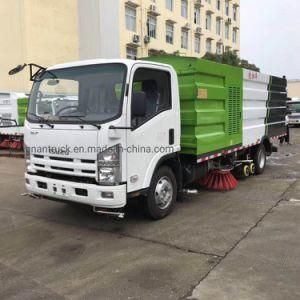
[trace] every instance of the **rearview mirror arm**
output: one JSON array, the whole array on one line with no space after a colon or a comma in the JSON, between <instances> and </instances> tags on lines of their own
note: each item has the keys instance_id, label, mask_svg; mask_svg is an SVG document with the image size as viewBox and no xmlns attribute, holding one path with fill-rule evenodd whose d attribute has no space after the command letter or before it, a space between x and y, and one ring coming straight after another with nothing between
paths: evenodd
<instances>
[{"instance_id":1,"label":"rearview mirror arm","mask_svg":"<svg viewBox=\"0 0 300 300\"><path fill-rule=\"evenodd\" d=\"M15 72L12 72L19 67L12 69L9 73L9 75L15 75L15 74L20 72L21 71L27 66L29 66L30 70L30 81L36 81L36 78L41 74L44 72L48 72L55 78L57 77L51 72L46 70L46 68L41 66L34 63L32 63L26 64L26 63L22 65L24 66L19 65L20 69ZM37 68L37 71L34 71L33 69L34 67Z\"/></svg>"}]
</instances>

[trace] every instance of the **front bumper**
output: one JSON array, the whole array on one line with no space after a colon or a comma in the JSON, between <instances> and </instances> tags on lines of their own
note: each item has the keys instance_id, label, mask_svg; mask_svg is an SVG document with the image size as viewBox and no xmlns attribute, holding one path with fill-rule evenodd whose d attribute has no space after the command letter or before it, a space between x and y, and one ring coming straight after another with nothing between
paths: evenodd
<instances>
[{"instance_id":1,"label":"front bumper","mask_svg":"<svg viewBox=\"0 0 300 300\"><path fill-rule=\"evenodd\" d=\"M115 186L100 186L92 184L80 183L55 179L51 179L44 177L32 175L25 173L25 183L26 187L29 192L49 198L53 198L72 202L76 202L89 205L94 207L111 208L120 208L125 206L127 198L126 184Z\"/></svg>"}]
</instances>

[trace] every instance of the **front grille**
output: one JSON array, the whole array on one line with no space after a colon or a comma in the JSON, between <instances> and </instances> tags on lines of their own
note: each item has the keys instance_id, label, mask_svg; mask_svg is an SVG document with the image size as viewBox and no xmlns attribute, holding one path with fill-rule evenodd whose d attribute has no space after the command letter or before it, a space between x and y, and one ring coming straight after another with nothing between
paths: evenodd
<instances>
[{"instance_id":1,"label":"front grille","mask_svg":"<svg viewBox=\"0 0 300 300\"><path fill-rule=\"evenodd\" d=\"M45 165L39 164L35 164L36 167L43 168L45 167Z\"/></svg>"},{"instance_id":2,"label":"front grille","mask_svg":"<svg viewBox=\"0 0 300 300\"><path fill-rule=\"evenodd\" d=\"M73 162L75 160L71 158L59 157L51 157L53 156L49 157L51 161L52 160L61 161Z\"/></svg>"},{"instance_id":3,"label":"front grille","mask_svg":"<svg viewBox=\"0 0 300 300\"><path fill-rule=\"evenodd\" d=\"M72 176L60 174L51 173L43 171L36 171L38 172L31 175L36 175L42 177L59 180L76 182L81 183L93 184L97 184L96 180L94 178L86 177L83 176L83 177Z\"/></svg>"},{"instance_id":4,"label":"front grille","mask_svg":"<svg viewBox=\"0 0 300 300\"><path fill-rule=\"evenodd\" d=\"M95 163L95 160L91 160L83 159L81 161L82 163L93 164Z\"/></svg>"},{"instance_id":5,"label":"front grille","mask_svg":"<svg viewBox=\"0 0 300 300\"><path fill-rule=\"evenodd\" d=\"M52 173L77 177L85 177L89 178L96 179L97 169L96 160L82 159L79 158L52 156L33 154L31 162L33 168L37 171L42 171Z\"/></svg>"},{"instance_id":6,"label":"front grille","mask_svg":"<svg viewBox=\"0 0 300 300\"><path fill-rule=\"evenodd\" d=\"M67 168L57 167L53 167L52 165L51 169L57 170L70 172L74 172L74 169Z\"/></svg>"},{"instance_id":7,"label":"front grille","mask_svg":"<svg viewBox=\"0 0 300 300\"><path fill-rule=\"evenodd\" d=\"M95 174L95 171L91 170L82 170L82 173L89 174Z\"/></svg>"}]
</instances>

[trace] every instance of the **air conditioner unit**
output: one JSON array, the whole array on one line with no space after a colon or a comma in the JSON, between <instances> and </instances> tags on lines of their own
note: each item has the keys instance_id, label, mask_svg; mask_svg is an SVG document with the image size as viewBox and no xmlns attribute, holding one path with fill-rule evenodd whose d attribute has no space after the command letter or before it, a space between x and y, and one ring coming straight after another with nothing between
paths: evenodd
<instances>
[{"instance_id":1,"label":"air conditioner unit","mask_svg":"<svg viewBox=\"0 0 300 300\"><path fill-rule=\"evenodd\" d=\"M140 36L138 35L134 35L133 38L133 42L135 43L139 43L140 41Z\"/></svg>"},{"instance_id":2,"label":"air conditioner unit","mask_svg":"<svg viewBox=\"0 0 300 300\"><path fill-rule=\"evenodd\" d=\"M144 43L146 44L150 43L150 36L147 36L147 34L144 38Z\"/></svg>"},{"instance_id":3,"label":"air conditioner unit","mask_svg":"<svg viewBox=\"0 0 300 300\"><path fill-rule=\"evenodd\" d=\"M151 4L149 8L149 11L155 13L157 12L157 8L155 4Z\"/></svg>"},{"instance_id":4,"label":"air conditioner unit","mask_svg":"<svg viewBox=\"0 0 300 300\"><path fill-rule=\"evenodd\" d=\"M197 27L195 30L195 33L200 34L202 33L202 28L201 27Z\"/></svg>"}]
</instances>

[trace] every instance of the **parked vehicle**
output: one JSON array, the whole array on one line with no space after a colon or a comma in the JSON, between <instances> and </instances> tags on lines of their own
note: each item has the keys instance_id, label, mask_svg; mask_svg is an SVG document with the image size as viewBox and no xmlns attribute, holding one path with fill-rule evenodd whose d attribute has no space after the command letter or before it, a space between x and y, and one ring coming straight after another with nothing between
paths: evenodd
<instances>
[{"instance_id":1,"label":"parked vehicle","mask_svg":"<svg viewBox=\"0 0 300 300\"><path fill-rule=\"evenodd\" d=\"M292 100L294 101L289 101L287 102L288 110L289 113L287 117L288 125L293 125L297 126L300 125L300 100Z\"/></svg>"},{"instance_id":2,"label":"parked vehicle","mask_svg":"<svg viewBox=\"0 0 300 300\"><path fill-rule=\"evenodd\" d=\"M144 199L147 212L154 219L160 219L168 215L184 188L199 182L213 170L239 170L245 176L262 173L266 165L266 157L276 150L272 144L273 140L285 135L286 95L286 79L195 58L163 56L137 60L93 60L62 64L43 70L35 77L25 125L26 163L26 186L29 192L46 198L87 204L93 207L95 212L120 215L129 198L140 196ZM53 100L60 103L63 98L63 103L58 110L51 109Z\"/></svg>"},{"instance_id":3,"label":"parked vehicle","mask_svg":"<svg viewBox=\"0 0 300 300\"><path fill-rule=\"evenodd\" d=\"M13 148L20 149L22 148L23 140L24 128L23 126L26 115L26 111L28 103L28 99L25 94L19 93L6 93L2 92L0 95L0 148Z\"/></svg>"}]
</instances>

